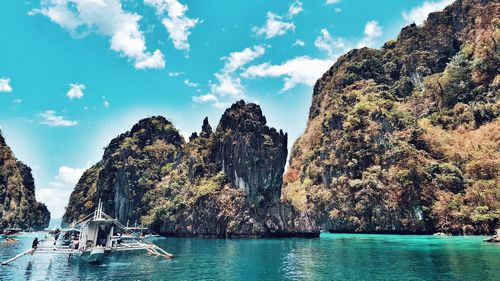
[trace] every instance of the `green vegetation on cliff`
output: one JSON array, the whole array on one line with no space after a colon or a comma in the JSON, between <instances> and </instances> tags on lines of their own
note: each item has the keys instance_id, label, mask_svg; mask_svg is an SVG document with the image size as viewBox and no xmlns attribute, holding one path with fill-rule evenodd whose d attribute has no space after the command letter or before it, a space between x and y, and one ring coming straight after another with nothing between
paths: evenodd
<instances>
[{"instance_id":1,"label":"green vegetation on cliff","mask_svg":"<svg viewBox=\"0 0 500 281\"><path fill-rule=\"evenodd\" d=\"M228 237L255 236L317 236L320 232L308 215L297 211L291 205L280 202L282 179L287 153L287 134L268 127L259 105L239 101L226 110L215 132L205 118L200 134L194 132L187 144L171 123L163 117L152 117L140 121L129 131L112 140L101 161L85 172L72 193L64 217L64 223L71 223L91 213L99 199L103 199L105 211L125 223L143 223L158 232L166 235Z\"/></svg>"},{"instance_id":2,"label":"green vegetation on cliff","mask_svg":"<svg viewBox=\"0 0 500 281\"><path fill-rule=\"evenodd\" d=\"M500 101L498 68L500 64L500 5L497 1L459 0L441 12L431 14L423 26L410 25L402 30L397 40L389 41L379 50L365 48L351 51L342 57L315 85L308 124L304 133L293 146L289 168L284 176L286 185L283 191L283 198L302 210L314 211L317 222L324 229L343 232L398 232L413 233L441 231L453 233L490 233L500 225Z\"/></svg>"},{"instance_id":3,"label":"green vegetation on cliff","mask_svg":"<svg viewBox=\"0 0 500 281\"><path fill-rule=\"evenodd\" d=\"M0 225L0 230L9 227L18 227L26 230L31 229L39 230L47 227L50 219L50 214L45 205L36 201L34 181L29 167L20 161L17 160L11 150L7 145L0 131Z\"/></svg>"}]
</instances>

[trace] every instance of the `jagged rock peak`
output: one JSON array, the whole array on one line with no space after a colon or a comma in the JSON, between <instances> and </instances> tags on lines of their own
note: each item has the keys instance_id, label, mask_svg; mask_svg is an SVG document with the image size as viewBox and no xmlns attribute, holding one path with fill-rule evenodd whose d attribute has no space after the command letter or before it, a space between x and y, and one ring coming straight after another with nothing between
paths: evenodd
<instances>
[{"instance_id":1,"label":"jagged rock peak","mask_svg":"<svg viewBox=\"0 0 500 281\"><path fill-rule=\"evenodd\" d=\"M198 134L195 132L193 132L189 138L189 140L190 142L198 138Z\"/></svg>"},{"instance_id":2,"label":"jagged rock peak","mask_svg":"<svg viewBox=\"0 0 500 281\"><path fill-rule=\"evenodd\" d=\"M208 118L209 117L205 117L203 121L202 130L200 133L200 137L205 138L209 138L212 133L212 128L209 123Z\"/></svg>"},{"instance_id":3,"label":"jagged rock peak","mask_svg":"<svg viewBox=\"0 0 500 281\"><path fill-rule=\"evenodd\" d=\"M131 130L120 135L111 141L108 147L106 148L103 159L108 158L123 142L126 138L131 137L135 140L137 145L141 147L151 144L156 140L163 140L169 143L177 145L182 145L185 141L173 124L163 116L152 116L141 120L133 126Z\"/></svg>"},{"instance_id":4,"label":"jagged rock peak","mask_svg":"<svg viewBox=\"0 0 500 281\"><path fill-rule=\"evenodd\" d=\"M232 129L234 131L253 131L258 130L265 126L267 122L265 117L263 115L260 106L256 104L252 103L246 103L242 99L231 106L231 107L226 110L221 118L219 125L218 130Z\"/></svg>"},{"instance_id":5,"label":"jagged rock peak","mask_svg":"<svg viewBox=\"0 0 500 281\"><path fill-rule=\"evenodd\" d=\"M251 103L247 104L242 100L232 105L222 116L216 132L216 163L229 178L234 186L245 191L248 199L251 203L270 202L275 202L280 199L282 179L287 153L287 136L282 131L278 132L273 128L266 127L266 119L258 105Z\"/></svg>"}]
</instances>

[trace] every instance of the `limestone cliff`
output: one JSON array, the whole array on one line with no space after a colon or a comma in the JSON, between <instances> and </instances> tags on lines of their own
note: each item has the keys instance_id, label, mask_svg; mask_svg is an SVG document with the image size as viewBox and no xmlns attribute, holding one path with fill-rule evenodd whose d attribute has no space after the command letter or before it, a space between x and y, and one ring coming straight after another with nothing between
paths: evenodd
<instances>
[{"instance_id":1,"label":"limestone cliff","mask_svg":"<svg viewBox=\"0 0 500 281\"><path fill-rule=\"evenodd\" d=\"M203 121L201 133L192 133L189 142L185 143L171 123L162 117L155 117L142 120L128 132L114 139L104 153L103 160L84 173L71 196L64 218L66 224L92 212L99 197L104 201L105 211L126 223L144 223L162 234L184 236L235 237L262 236L318 236L318 229L307 213L298 211L290 205L280 202L282 176L287 155L287 135L267 126L259 106L241 101L236 103L224 113L214 133L207 119Z\"/></svg>"},{"instance_id":2,"label":"limestone cliff","mask_svg":"<svg viewBox=\"0 0 500 281\"><path fill-rule=\"evenodd\" d=\"M257 104L245 104L241 101L236 103L224 113L216 132L215 155L215 162L219 169L229 177L233 185L245 191L250 202L255 204L264 203L274 203L279 201L281 195L282 177L287 156L287 135L282 132L266 126L266 120Z\"/></svg>"},{"instance_id":3,"label":"limestone cliff","mask_svg":"<svg viewBox=\"0 0 500 281\"><path fill-rule=\"evenodd\" d=\"M485 0L458 0L441 12L431 14L422 26L411 25L403 28L397 39L388 42L380 49L355 49L341 57L315 84L307 128L294 145L291 153L290 166L285 175L284 198L299 209L314 212L317 223L329 231L346 232L430 233L436 231L456 233L490 233L498 226L500 218L500 128L499 76L500 54L500 2Z\"/></svg>"},{"instance_id":4,"label":"limestone cliff","mask_svg":"<svg viewBox=\"0 0 500 281\"><path fill-rule=\"evenodd\" d=\"M109 146L105 149L103 159L85 172L77 184L70 197L70 201L62 220L67 223L77 220L93 211L99 199L103 201L105 210L124 223L128 222L133 223L139 220L142 214L141 203L142 198L147 191L154 188L156 183L162 179L179 159L184 140L171 123L163 117L159 116L139 121L130 131L123 134L112 140Z\"/></svg>"},{"instance_id":5,"label":"limestone cliff","mask_svg":"<svg viewBox=\"0 0 500 281\"><path fill-rule=\"evenodd\" d=\"M45 205L36 201L34 180L31 173L31 169L26 165L20 161L18 161L6 143L0 131L0 225L0 230L9 227L18 227L25 230L31 229L38 230L46 228L49 224L50 214Z\"/></svg>"}]
</instances>

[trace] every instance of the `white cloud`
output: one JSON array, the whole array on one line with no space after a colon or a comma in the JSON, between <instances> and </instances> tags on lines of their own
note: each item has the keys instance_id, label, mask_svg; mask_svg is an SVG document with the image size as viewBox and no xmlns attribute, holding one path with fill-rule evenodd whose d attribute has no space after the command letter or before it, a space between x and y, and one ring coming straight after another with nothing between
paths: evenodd
<instances>
[{"instance_id":1,"label":"white cloud","mask_svg":"<svg viewBox=\"0 0 500 281\"><path fill-rule=\"evenodd\" d=\"M230 102L244 97L244 88L241 82L241 77L240 79L241 72L244 66L261 56L265 53L265 47L261 45L257 45L252 47L248 47L238 52L232 52L226 57L220 58L225 61L223 68L216 73L214 75L217 81L215 82L209 82L210 88L210 93L203 95L193 97L193 101L198 102L208 102L212 103L217 107L222 107ZM224 98L229 101L225 102L221 102L221 98Z\"/></svg>"},{"instance_id":2,"label":"white cloud","mask_svg":"<svg viewBox=\"0 0 500 281\"><path fill-rule=\"evenodd\" d=\"M103 102L104 109L105 107L106 109L109 108L110 104L108 100L107 100L105 96L102 96Z\"/></svg>"},{"instance_id":3,"label":"white cloud","mask_svg":"<svg viewBox=\"0 0 500 281\"><path fill-rule=\"evenodd\" d=\"M190 46L188 38L191 33L190 29L194 28L199 22L199 18L188 18L185 14L188 9L187 5L182 4L176 0L144 0L144 4L154 7L157 15L162 17L166 14L168 15L162 19L162 23L167 30L175 48L181 50L189 50Z\"/></svg>"},{"instance_id":4,"label":"white cloud","mask_svg":"<svg viewBox=\"0 0 500 281\"><path fill-rule=\"evenodd\" d=\"M358 44L358 48L367 47L373 47L375 44L375 40L381 36L383 34L381 26L379 25L377 21L373 20L367 22L365 26L364 31L365 36L362 39Z\"/></svg>"},{"instance_id":5,"label":"white cloud","mask_svg":"<svg viewBox=\"0 0 500 281\"><path fill-rule=\"evenodd\" d=\"M265 48L261 45L256 45L258 46L248 47L243 50L239 52L232 52L228 57L224 57L221 59L226 61L222 72L233 72L244 66L250 62L261 56L265 53Z\"/></svg>"},{"instance_id":6,"label":"white cloud","mask_svg":"<svg viewBox=\"0 0 500 281\"><path fill-rule=\"evenodd\" d=\"M55 111L51 110L48 110L44 112L39 114L42 119L39 123L44 124L53 127L65 127L74 126L78 124L78 122L76 121L68 120L66 119L62 116L57 116Z\"/></svg>"},{"instance_id":7,"label":"white cloud","mask_svg":"<svg viewBox=\"0 0 500 281\"><path fill-rule=\"evenodd\" d=\"M293 44L292 46L301 46L301 47L305 46L305 42L299 39L296 39L296 40Z\"/></svg>"},{"instance_id":8,"label":"white cloud","mask_svg":"<svg viewBox=\"0 0 500 281\"><path fill-rule=\"evenodd\" d=\"M83 97L84 95L83 91L86 88L84 84L76 83L75 84L71 83L70 85L70 89L68 91L66 95L69 99L79 99Z\"/></svg>"},{"instance_id":9,"label":"white cloud","mask_svg":"<svg viewBox=\"0 0 500 281\"><path fill-rule=\"evenodd\" d=\"M136 61L135 68L138 69L149 69L147 68L156 69L160 69L165 67L165 61L163 53L159 50L155 50L152 55L149 55L143 59L137 62Z\"/></svg>"},{"instance_id":10,"label":"white cloud","mask_svg":"<svg viewBox=\"0 0 500 281\"><path fill-rule=\"evenodd\" d=\"M22 101L22 99L16 99L12 100L13 103L20 104Z\"/></svg>"},{"instance_id":11,"label":"white cloud","mask_svg":"<svg viewBox=\"0 0 500 281\"><path fill-rule=\"evenodd\" d=\"M271 12L267 12L267 17L266 24L261 27L253 27L252 30L255 34L260 36L264 35L267 39L286 34L290 30L294 31L295 27L294 23L282 21L282 17L275 14Z\"/></svg>"},{"instance_id":12,"label":"white cloud","mask_svg":"<svg viewBox=\"0 0 500 281\"><path fill-rule=\"evenodd\" d=\"M58 175L55 177L56 181L61 183L65 185L76 185L81 176L86 169L84 168L79 169L77 168L73 168L65 166L61 166L58 171Z\"/></svg>"},{"instance_id":13,"label":"white cloud","mask_svg":"<svg viewBox=\"0 0 500 281\"><path fill-rule=\"evenodd\" d=\"M305 56L294 58L277 65L273 65L269 63L265 63L248 67L242 76L247 78L268 77L283 77L284 85L280 92L284 92L294 87L299 84L303 84L313 86L316 80L326 71L330 68L334 61L333 59L328 59L324 60L312 58Z\"/></svg>"},{"instance_id":14,"label":"white cloud","mask_svg":"<svg viewBox=\"0 0 500 281\"><path fill-rule=\"evenodd\" d=\"M426 1L420 6L416 7L412 9L408 12L407 11L403 11L402 15L405 20L410 23L415 23L418 25L422 24L426 19L430 13L442 10L447 6L454 2L454 0L442 0L438 1Z\"/></svg>"},{"instance_id":15,"label":"white cloud","mask_svg":"<svg viewBox=\"0 0 500 281\"><path fill-rule=\"evenodd\" d=\"M337 7L337 9L336 7L334 11L337 13L343 12L342 11L342 9Z\"/></svg>"},{"instance_id":16,"label":"white cloud","mask_svg":"<svg viewBox=\"0 0 500 281\"><path fill-rule=\"evenodd\" d=\"M211 94L204 94L206 95L195 96L193 97L193 101L202 103L207 102L218 102L218 98L215 95Z\"/></svg>"},{"instance_id":17,"label":"white cloud","mask_svg":"<svg viewBox=\"0 0 500 281\"><path fill-rule=\"evenodd\" d=\"M7 93L12 92L12 87L10 85L10 80L11 79L3 77L5 78L0 78L0 93L3 92Z\"/></svg>"},{"instance_id":18,"label":"white cloud","mask_svg":"<svg viewBox=\"0 0 500 281\"><path fill-rule=\"evenodd\" d=\"M95 31L99 33L110 37L110 48L132 61L136 69L157 68L164 68L165 64L164 56L159 49L152 53L147 51L144 34L140 29L139 23L141 16L137 14L124 11L119 0L42 0L41 9L36 9L32 10L31 14L41 14L46 16L74 35L84 36L88 32Z\"/></svg>"},{"instance_id":19,"label":"white cloud","mask_svg":"<svg viewBox=\"0 0 500 281\"><path fill-rule=\"evenodd\" d=\"M218 82L210 84L211 92L212 94L238 96L243 96L244 90L241 81L236 72L250 62L261 56L265 53L265 48L259 44L258 46L248 47L239 52L233 52L227 57L221 58L226 61L223 68L219 72L214 74Z\"/></svg>"},{"instance_id":20,"label":"white cloud","mask_svg":"<svg viewBox=\"0 0 500 281\"><path fill-rule=\"evenodd\" d=\"M341 0L326 0L326 4L328 5L335 4L339 3Z\"/></svg>"},{"instance_id":21,"label":"white cloud","mask_svg":"<svg viewBox=\"0 0 500 281\"><path fill-rule=\"evenodd\" d=\"M168 76L172 77L176 77L180 76L184 74L183 72L170 72L169 71Z\"/></svg>"},{"instance_id":22,"label":"white cloud","mask_svg":"<svg viewBox=\"0 0 500 281\"><path fill-rule=\"evenodd\" d=\"M328 31L327 29L321 29L321 35L317 37L315 41L315 45L319 50L324 51L328 54L329 57L334 57L335 55L335 50L342 52L344 51L346 47L346 43L344 39L340 38L336 38L334 39Z\"/></svg>"},{"instance_id":23,"label":"white cloud","mask_svg":"<svg viewBox=\"0 0 500 281\"><path fill-rule=\"evenodd\" d=\"M68 167L66 166L61 166L58 171L58 173L50 183L46 187L37 189L36 194L37 200L46 204L51 213L51 218L60 218L64 213L64 209L68 202L71 193L81 176L86 169L84 168L81 169Z\"/></svg>"},{"instance_id":24,"label":"white cloud","mask_svg":"<svg viewBox=\"0 0 500 281\"><path fill-rule=\"evenodd\" d=\"M292 2L289 7L288 12L288 16L291 17L292 17L298 14L303 11L303 9L302 7L303 3L297 0L293 2Z\"/></svg>"},{"instance_id":25,"label":"white cloud","mask_svg":"<svg viewBox=\"0 0 500 281\"><path fill-rule=\"evenodd\" d=\"M182 82L188 87L190 87L197 88L199 85L199 83L195 83L189 80L190 79L186 79Z\"/></svg>"}]
</instances>

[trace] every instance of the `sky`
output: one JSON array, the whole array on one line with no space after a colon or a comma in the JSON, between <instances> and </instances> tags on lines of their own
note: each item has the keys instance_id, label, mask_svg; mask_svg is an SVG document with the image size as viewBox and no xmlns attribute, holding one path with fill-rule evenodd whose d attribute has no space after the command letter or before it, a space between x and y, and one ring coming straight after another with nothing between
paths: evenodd
<instances>
[{"instance_id":1,"label":"sky","mask_svg":"<svg viewBox=\"0 0 500 281\"><path fill-rule=\"evenodd\" d=\"M288 132L290 147L306 126L314 82L331 67L338 57L353 48L382 46L385 41L395 38L402 27L411 23L422 24L429 13L443 9L452 0L276 0L202 0L1 0L0 8L0 129L17 158L32 167L35 180L37 200L47 204L53 218L61 217L72 189L85 169L98 162L111 139L128 130L140 119L155 115L163 115L173 122L184 136L200 130L203 118L207 115L212 126L216 127L224 109L240 99L260 104L269 125Z\"/></svg>"}]
</instances>

